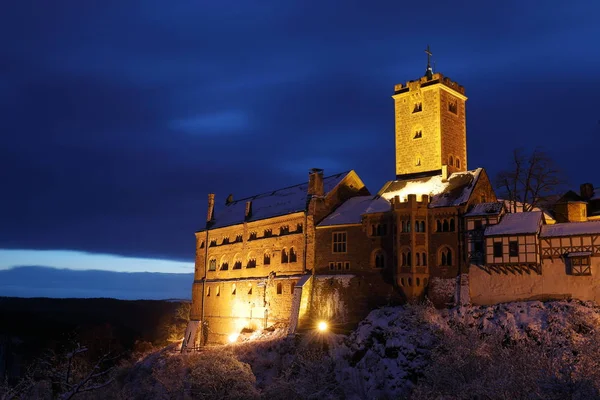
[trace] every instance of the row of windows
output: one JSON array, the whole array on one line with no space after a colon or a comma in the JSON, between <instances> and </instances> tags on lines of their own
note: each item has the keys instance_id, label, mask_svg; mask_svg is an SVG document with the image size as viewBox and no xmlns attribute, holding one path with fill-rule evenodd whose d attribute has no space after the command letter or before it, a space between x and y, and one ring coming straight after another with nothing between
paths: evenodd
<instances>
[{"instance_id":1,"label":"row of windows","mask_svg":"<svg viewBox=\"0 0 600 400\"><path fill-rule=\"evenodd\" d=\"M297 254L293 247L289 249L289 253L285 248L281 252L281 263L296 263L298 259ZM247 261L246 268L256 268L257 264L256 259L251 258ZM217 262L214 258L209 261L209 271L216 271L217 267ZM271 256L269 253L265 253L263 257L263 265L270 265L271 261ZM229 270L229 263L226 261L222 261L219 270ZM232 269L242 269L242 262L238 260L234 262Z\"/></svg>"},{"instance_id":2,"label":"row of windows","mask_svg":"<svg viewBox=\"0 0 600 400\"><path fill-rule=\"evenodd\" d=\"M459 158L458 157L454 157L451 155L450 154L448 161L448 165L453 166L457 167L455 168L459 168L461 167L461 163Z\"/></svg>"},{"instance_id":3,"label":"row of windows","mask_svg":"<svg viewBox=\"0 0 600 400\"><path fill-rule=\"evenodd\" d=\"M371 236L386 236L387 234L387 224L383 223L384 224L372 224L371 227Z\"/></svg>"},{"instance_id":4,"label":"row of windows","mask_svg":"<svg viewBox=\"0 0 600 400\"><path fill-rule=\"evenodd\" d=\"M279 236L281 236L292 233L303 233L303 224L297 224L295 231L290 231L289 225L285 225L279 228ZM243 241L243 234L237 234L233 242L231 241L229 236L224 236L221 240L221 245L224 245L234 243L239 243ZM274 236L272 229L264 229L262 237L266 238ZM254 231L249 234L248 240L254 240L258 239L258 233ZM212 239L210 242L210 247L214 247L218 245L217 239ZM201 242L200 248L204 248L204 242Z\"/></svg>"},{"instance_id":5,"label":"row of windows","mask_svg":"<svg viewBox=\"0 0 600 400\"><path fill-rule=\"evenodd\" d=\"M206 297L210 297L213 292L215 296L221 296L221 285L217 285L213 291L209 285L206 289ZM283 284L279 281L276 286L276 293L279 295L283 294ZM237 286L234 282L231 287L231 295L233 296L237 295L238 290ZM294 293L295 283L289 283L289 293L292 294ZM253 286L249 284L247 291L248 296L253 294Z\"/></svg>"},{"instance_id":6,"label":"row of windows","mask_svg":"<svg viewBox=\"0 0 600 400\"><path fill-rule=\"evenodd\" d=\"M519 254L519 249L518 242L516 241L510 241L509 244L509 256L512 257L517 257ZM494 242L493 245L493 253L494 257L502 257L503 255L503 246L502 242Z\"/></svg>"},{"instance_id":7,"label":"row of windows","mask_svg":"<svg viewBox=\"0 0 600 400\"><path fill-rule=\"evenodd\" d=\"M342 269L349 270L350 268L350 262L346 262L348 261L344 262L329 262L329 268L331 271L338 270L344 270Z\"/></svg>"},{"instance_id":8,"label":"row of windows","mask_svg":"<svg viewBox=\"0 0 600 400\"><path fill-rule=\"evenodd\" d=\"M450 100L448 103L448 111L455 114L458 114L458 104L457 100ZM413 106L412 114L417 113L422 111L423 107L422 102L415 102Z\"/></svg>"},{"instance_id":9,"label":"row of windows","mask_svg":"<svg viewBox=\"0 0 600 400\"><path fill-rule=\"evenodd\" d=\"M425 221L415 221L415 232L426 232L426 226ZM401 221L401 232L406 233L412 232L411 231L411 225L410 221Z\"/></svg>"},{"instance_id":10,"label":"row of windows","mask_svg":"<svg viewBox=\"0 0 600 400\"><path fill-rule=\"evenodd\" d=\"M403 286L409 285L407 286L413 286L413 282L411 277L405 278L402 277L400 280L400 285ZM421 282L419 277L418 276L415 280L416 286L420 286L420 284ZM427 278L423 278L423 286L427 286L428 280Z\"/></svg>"},{"instance_id":11,"label":"row of windows","mask_svg":"<svg viewBox=\"0 0 600 400\"><path fill-rule=\"evenodd\" d=\"M415 255L415 262L416 266L427 266L427 256L425 252L416 252ZM401 266L411 266L412 264L412 253L409 251L405 252L401 252Z\"/></svg>"},{"instance_id":12,"label":"row of windows","mask_svg":"<svg viewBox=\"0 0 600 400\"><path fill-rule=\"evenodd\" d=\"M450 219L436 220L436 232L454 232L456 229L455 219L454 218Z\"/></svg>"}]
</instances>

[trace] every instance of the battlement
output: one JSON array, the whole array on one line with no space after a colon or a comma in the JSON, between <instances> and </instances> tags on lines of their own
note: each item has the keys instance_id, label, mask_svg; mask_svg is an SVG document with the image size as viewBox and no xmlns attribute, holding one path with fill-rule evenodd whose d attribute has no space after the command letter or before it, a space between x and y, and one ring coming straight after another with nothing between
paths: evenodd
<instances>
[{"instance_id":1,"label":"battlement","mask_svg":"<svg viewBox=\"0 0 600 400\"><path fill-rule=\"evenodd\" d=\"M426 76L421 77L417 80L409 81L404 85L400 83L395 85L394 90L394 94L399 94L403 93L423 87L425 87L439 83L465 96L465 88L457 83L453 81L449 78L444 76L440 73L434 73L430 79Z\"/></svg>"},{"instance_id":2,"label":"battlement","mask_svg":"<svg viewBox=\"0 0 600 400\"><path fill-rule=\"evenodd\" d=\"M406 201L402 201L399 196L394 196L392 200L393 209L423 208L427 208L430 202L429 196L425 194L417 196L416 194L410 194L406 197ZM417 199L420 198L420 201Z\"/></svg>"}]
</instances>

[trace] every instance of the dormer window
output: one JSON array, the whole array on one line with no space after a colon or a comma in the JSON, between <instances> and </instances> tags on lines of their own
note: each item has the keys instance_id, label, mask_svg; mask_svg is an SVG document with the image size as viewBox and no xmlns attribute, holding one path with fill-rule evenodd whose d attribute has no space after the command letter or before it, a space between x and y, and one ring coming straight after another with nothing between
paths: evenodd
<instances>
[{"instance_id":1,"label":"dormer window","mask_svg":"<svg viewBox=\"0 0 600 400\"><path fill-rule=\"evenodd\" d=\"M414 104L413 113L421 112L422 110L422 102L418 102Z\"/></svg>"},{"instance_id":2,"label":"dormer window","mask_svg":"<svg viewBox=\"0 0 600 400\"><path fill-rule=\"evenodd\" d=\"M422 130L417 130L415 133L414 137L412 138L415 139L422 138Z\"/></svg>"}]
</instances>

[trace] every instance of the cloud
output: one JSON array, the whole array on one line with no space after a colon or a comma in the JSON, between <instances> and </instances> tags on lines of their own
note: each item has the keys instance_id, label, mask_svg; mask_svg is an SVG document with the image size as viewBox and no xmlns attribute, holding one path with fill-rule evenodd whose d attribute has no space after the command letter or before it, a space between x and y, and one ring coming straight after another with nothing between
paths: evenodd
<instances>
[{"instance_id":1,"label":"cloud","mask_svg":"<svg viewBox=\"0 0 600 400\"><path fill-rule=\"evenodd\" d=\"M179 130L191 134L202 135L243 133L244 130L249 128L249 122L248 117L244 112L238 111L227 111L210 114L200 115L173 121L169 124L172 129Z\"/></svg>"}]
</instances>

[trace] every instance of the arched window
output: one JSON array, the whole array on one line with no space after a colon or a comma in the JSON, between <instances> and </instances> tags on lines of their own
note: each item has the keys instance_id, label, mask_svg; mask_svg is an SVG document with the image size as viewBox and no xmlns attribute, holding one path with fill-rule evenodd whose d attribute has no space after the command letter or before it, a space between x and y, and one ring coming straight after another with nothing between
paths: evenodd
<instances>
[{"instance_id":1,"label":"arched window","mask_svg":"<svg viewBox=\"0 0 600 400\"><path fill-rule=\"evenodd\" d=\"M405 254L404 251L401 255L401 266L406 266L407 264L406 252Z\"/></svg>"},{"instance_id":2,"label":"arched window","mask_svg":"<svg viewBox=\"0 0 600 400\"><path fill-rule=\"evenodd\" d=\"M449 247L444 247L440 252L439 266L452 266L452 260L453 262L452 255L452 251Z\"/></svg>"},{"instance_id":3,"label":"arched window","mask_svg":"<svg viewBox=\"0 0 600 400\"><path fill-rule=\"evenodd\" d=\"M423 252L422 255L422 264L423 266L427 266L427 257L425 252Z\"/></svg>"},{"instance_id":4,"label":"arched window","mask_svg":"<svg viewBox=\"0 0 600 400\"><path fill-rule=\"evenodd\" d=\"M206 295L207 297L211 295L211 290L210 285L208 288L207 286L207 291Z\"/></svg>"},{"instance_id":5,"label":"arched window","mask_svg":"<svg viewBox=\"0 0 600 400\"><path fill-rule=\"evenodd\" d=\"M271 258L269 253L265 253L264 256L263 264L266 265L270 265L270 258Z\"/></svg>"},{"instance_id":6,"label":"arched window","mask_svg":"<svg viewBox=\"0 0 600 400\"><path fill-rule=\"evenodd\" d=\"M216 269L216 259L211 259L209 262L209 271L215 271Z\"/></svg>"},{"instance_id":7,"label":"arched window","mask_svg":"<svg viewBox=\"0 0 600 400\"><path fill-rule=\"evenodd\" d=\"M420 229L421 227L420 231L422 232L425 232L426 231L425 228L425 221L420 221Z\"/></svg>"},{"instance_id":8,"label":"arched window","mask_svg":"<svg viewBox=\"0 0 600 400\"><path fill-rule=\"evenodd\" d=\"M383 252L379 251L375 254L375 268L376 268L380 269L385 268L385 258Z\"/></svg>"},{"instance_id":9,"label":"arched window","mask_svg":"<svg viewBox=\"0 0 600 400\"><path fill-rule=\"evenodd\" d=\"M458 168L460 168L460 160L461 159L457 158L455 160L455 166Z\"/></svg>"},{"instance_id":10,"label":"arched window","mask_svg":"<svg viewBox=\"0 0 600 400\"><path fill-rule=\"evenodd\" d=\"M406 232L406 223L405 221L401 221L401 232Z\"/></svg>"},{"instance_id":11,"label":"arched window","mask_svg":"<svg viewBox=\"0 0 600 400\"><path fill-rule=\"evenodd\" d=\"M277 293L278 295L282 294L282 283L278 282L276 287Z\"/></svg>"},{"instance_id":12,"label":"arched window","mask_svg":"<svg viewBox=\"0 0 600 400\"><path fill-rule=\"evenodd\" d=\"M448 220L444 219L443 222L442 231L444 232L448 232L449 230L449 225Z\"/></svg>"},{"instance_id":13,"label":"arched window","mask_svg":"<svg viewBox=\"0 0 600 400\"><path fill-rule=\"evenodd\" d=\"M442 224L440 220L437 220L436 223L436 230L437 232L441 232L442 230Z\"/></svg>"},{"instance_id":14,"label":"arched window","mask_svg":"<svg viewBox=\"0 0 600 400\"><path fill-rule=\"evenodd\" d=\"M297 262L297 255L295 250L292 246L290 249L289 255L289 259L291 263Z\"/></svg>"},{"instance_id":15,"label":"arched window","mask_svg":"<svg viewBox=\"0 0 600 400\"><path fill-rule=\"evenodd\" d=\"M228 268L229 266L227 261L222 261L220 270L228 270Z\"/></svg>"},{"instance_id":16,"label":"arched window","mask_svg":"<svg viewBox=\"0 0 600 400\"><path fill-rule=\"evenodd\" d=\"M411 232L411 226L410 221L407 221L406 225L407 231L407 232Z\"/></svg>"},{"instance_id":17,"label":"arched window","mask_svg":"<svg viewBox=\"0 0 600 400\"><path fill-rule=\"evenodd\" d=\"M420 232L420 226L419 221L415 221L415 232Z\"/></svg>"},{"instance_id":18,"label":"arched window","mask_svg":"<svg viewBox=\"0 0 600 400\"><path fill-rule=\"evenodd\" d=\"M453 156L451 154L449 157L449 165L451 166L455 165L454 164Z\"/></svg>"},{"instance_id":19,"label":"arched window","mask_svg":"<svg viewBox=\"0 0 600 400\"><path fill-rule=\"evenodd\" d=\"M282 249L281 254L281 263L288 263L289 261L288 254L286 250L287 249Z\"/></svg>"},{"instance_id":20,"label":"arched window","mask_svg":"<svg viewBox=\"0 0 600 400\"><path fill-rule=\"evenodd\" d=\"M416 266L420 266L420 253L417 252L416 255Z\"/></svg>"},{"instance_id":21,"label":"arched window","mask_svg":"<svg viewBox=\"0 0 600 400\"><path fill-rule=\"evenodd\" d=\"M256 266L256 259L254 258L252 258L248 260L247 264L247 268L255 268Z\"/></svg>"},{"instance_id":22,"label":"arched window","mask_svg":"<svg viewBox=\"0 0 600 400\"><path fill-rule=\"evenodd\" d=\"M408 251L407 255L406 259L407 257L407 265L410 266L412 265L412 262L411 253L412 252Z\"/></svg>"},{"instance_id":23,"label":"arched window","mask_svg":"<svg viewBox=\"0 0 600 400\"><path fill-rule=\"evenodd\" d=\"M455 219L453 218L450 220L449 229L452 232L456 231L455 230Z\"/></svg>"}]
</instances>

